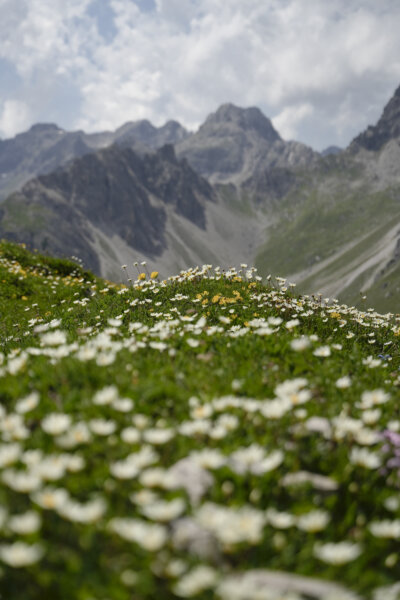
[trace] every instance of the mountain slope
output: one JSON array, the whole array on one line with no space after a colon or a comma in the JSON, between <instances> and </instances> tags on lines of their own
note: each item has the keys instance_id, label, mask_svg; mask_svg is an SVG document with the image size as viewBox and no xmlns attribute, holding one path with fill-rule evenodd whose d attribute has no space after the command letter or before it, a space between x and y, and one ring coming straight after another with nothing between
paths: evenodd
<instances>
[{"instance_id":1,"label":"mountain slope","mask_svg":"<svg viewBox=\"0 0 400 600\"><path fill-rule=\"evenodd\" d=\"M205 203L215 201L214 193L210 185L193 171L187 163L177 161L172 146L165 146L154 154L141 156L131 150L114 146L99 152L88 154L51 174L32 180L20 191L10 196L0 207L1 221L1 234L10 239L19 240L24 239L28 245L62 256L73 254L82 258L86 266L109 277L119 277L121 261L112 241L114 237L131 252L140 253L153 257L161 255L166 246L166 226L169 211L190 222L194 228L205 229Z\"/></svg>"},{"instance_id":2,"label":"mountain slope","mask_svg":"<svg viewBox=\"0 0 400 600\"><path fill-rule=\"evenodd\" d=\"M125 124L113 132L106 132L87 134L82 131L68 132L53 124L37 124L31 127L29 131L20 134L10 139L0 140L0 201L10 194L18 189L31 178L41 174L47 174L73 159L116 143L143 153L152 149L156 149L168 143L175 143L190 135L178 122L170 121L163 126L158 128L143 120Z\"/></svg>"},{"instance_id":3,"label":"mountain slope","mask_svg":"<svg viewBox=\"0 0 400 600\"><path fill-rule=\"evenodd\" d=\"M360 293L369 295L369 289L376 307L400 313L400 305L397 299L400 289L398 244L400 236L400 142L398 125L399 89L389 102L378 124L356 137L347 150L321 159L308 180L297 192L297 199L289 194L280 205L280 218L257 256L256 263L262 271L269 270L289 277L298 282L303 292L321 292L325 295L338 297L349 302L360 303Z\"/></svg>"}]
</instances>

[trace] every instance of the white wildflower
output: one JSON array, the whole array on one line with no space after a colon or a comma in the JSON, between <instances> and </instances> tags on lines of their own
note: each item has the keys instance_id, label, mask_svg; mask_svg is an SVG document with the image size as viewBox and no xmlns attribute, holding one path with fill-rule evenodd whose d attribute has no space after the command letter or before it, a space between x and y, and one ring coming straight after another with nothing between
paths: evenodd
<instances>
[{"instance_id":1,"label":"white wildflower","mask_svg":"<svg viewBox=\"0 0 400 600\"><path fill-rule=\"evenodd\" d=\"M313 416L308 419L304 424L306 429L311 432L321 433L326 437L330 437L331 433L331 425L328 419L324 417Z\"/></svg>"},{"instance_id":2,"label":"white wildflower","mask_svg":"<svg viewBox=\"0 0 400 600\"><path fill-rule=\"evenodd\" d=\"M320 347L316 349L313 353L315 356L320 357L328 357L331 355L331 351L329 346L320 346Z\"/></svg>"},{"instance_id":3,"label":"white wildflower","mask_svg":"<svg viewBox=\"0 0 400 600\"><path fill-rule=\"evenodd\" d=\"M152 520L155 521L167 522L175 519L183 513L185 509L185 501L181 498L176 498L170 501L157 500L150 503L143 507L141 511L143 515Z\"/></svg>"},{"instance_id":4,"label":"white wildflower","mask_svg":"<svg viewBox=\"0 0 400 600\"><path fill-rule=\"evenodd\" d=\"M365 359L362 359L362 364L370 368L375 368L382 365L382 363L381 359L377 358L372 357L374 356L369 356Z\"/></svg>"},{"instance_id":5,"label":"white wildflower","mask_svg":"<svg viewBox=\"0 0 400 600\"><path fill-rule=\"evenodd\" d=\"M390 496L384 501L384 505L386 509L390 511L395 512L400 508L400 497L396 496Z\"/></svg>"},{"instance_id":6,"label":"white wildflower","mask_svg":"<svg viewBox=\"0 0 400 600\"><path fill-rule=\"evenodd\" d=\"M71 423L71 418L69 415L61 413L51 413L42 420L42 429L47 433L51 435L59 435L63 433L70 427Z\"/></svg>"},{"instance_id":7,"label":"white wildflower","mask_svg":"<svg viewBox=\"0 0 400 600\"><path fill-rule=\"evenodd\" d=\"M150 421L148 416L143 414L135 414L132 419L133 422L136 427L140 430L144 430L149 425L149 421Z\"/></svg>"},{"instance_id":8,"label":"white wildflower","mask_svg":"<svg viewBox=\"0 0 400 600\"><path fill-rule=\"evenodd\" d=\"M208 469L217 469L226 464L227 459L219 450L206 448L199 451L194 451L189 455L190 459L193 459L200 467Z\"/></svg>"},{"instance_id":9,"label":"white wildflower","mask_svg":"<svg viewBox=\"0 0 400 600\"><path fill-rule=\"evenodd\" d=\"M115 518L110 521L109 526L111 530L118 534L122 538L132 542L136 542L140 546L149 551L158 551L166 544L168 537L167 531L164 526L157 524L150 524L144 521L138 519L122 518Z\"/></svg>"},{"instance_id":10,"label":"white wildflower","mask_svg":"<svg viewBox=\"0 0 400 600\"><path fill-rule=\"evenodd\" d=\"M132 479L136 477L139 473L139 469L136 464L127 460L121 460L115 462L110 465L110 471L112 475L118 479Z\"/></svg>"},{"instance_id":11,"label":"white wildflower","mask_svg":"<svg viewBox=\"0 0 400 600\"><path fill-rule=\"evenodd\" d=\"M28 535L34 533L38 531L41 525L41 518L37 512L33 511L29 511L22 514L10 516L7 524L10 529L15 533L22 535Z\"/></svg>"},{"instance_id":12,"label":"white wildflower","mask_svg":"<svg viewBox=\"0 0 400 600\"><path fill-rule=\"evenodd\" d=\"M293 514L285 512L280 512L273 508L268 508L265 514L267 521L270 525L276 528L281 529L286 529L291 527L296 524L296 518Z\"/></svg>"},{"instance_id":13,"label":"white wildflower","mask_svg":"<svg viewBox=\"0 0 400 600\"><path fill-rule=\"evenodd\" d=\"M66 332L59 330L55 330L50 332L46 333L41 336L41 344L47 346L57 346L66 344L67 340Z\"/></svg>"},{"instance_id":14,"label":"white wildflower","mask_svg":"<svg viewBox=\"0 0 400 600\"><path fill-rule=\"evenodd\" d=\"M360 544L343 541L338 543L315 544L314 549L314 556L325 563L337 565L345 564L359 557L362 551Z\"/></svg>"},{"instance_id":15,"label":"white wildflower","mask_svg":"<svg viewBox=\"0 0 400 600\"><path fill-rule=\"evenodd\" d=\"M102 498L96 498L86 503L80 503L70 498L68 498L65 502L59 505L56 509L61 516L73 522L84 523L93 523L99 520L104 514L106 510L106 504Z\"/></svg>"},{"instance_id":16,"label":"white wildflower","mask_svg":"<svg viewBox=\"0 0 400 600\"><path fill-rule=\"evenodd\" d=\"M148 442L148 443L156 445L160 445L164 444L168 442L172 439L174 435L174 431L171 429L148 429L143 432L143 437L144 441Z\"/></svg>"},{"instance_id":17,"label":"white wildflower","mask_svg":"<svg viewBox=\"0 0 400 600\"><path fill-rule=\"evenodd\" d=\"M27 360L27 354L25 353L21 353L20 355L12 358L8 360L7 369L8 372L12 375L14 375L21 371L25 365Z\"/></svg>"},{"instance_id":18,"label":"white wildflower","mask_svg":"<svg viewBox=\"0 0 400 600\"><path fill-rule=\"evenodd\" d=\"M59 508L65 504L69 499L69 495L66 489L60 488L46 487L36 492L31 496L33 501L40 506L45 509L50 510L54 510Z\"/></svg>"},{"instance_id":19,"label":"white wildflower","mask_svg":"<svg viewBox=\"0 0 400 600\"><path fill-rule=\"evenodd\" d=\"M56 438L56 443L63 448L72 448L78 445L88 443L91 439L91 434L89 429L86 423L82 421L74 424L68 431L67 433Z\"/></svg>"},{"instance_id":20,"label":"white wildflower","mask_svg":"<svg viewBox=\"0 0 400 600\"><path fill-rule=\"evenodd\" d=\"M264 513L252 507L248 506L243 506L239 508L230 508L207 502L201 506L195 515L195 519L200 525L213 532L222 544L229 546L233 544L244 542L251 544L255 544L260 541L265 521Z\"/></svg>"},{"instance_id":21,"label":"white wildflower","mask_svg":"<svg viewBox=\"0 0 400 600\"><path fill-rule=\"evenodd\" d=\"M369 409L377 405L384 404L390 400L390 395L382 389L377 389L370 391L363 391L361 398L360 407L364 410Z\"/></svg>"},{"instance_id":22,"label":"white wildflower","mask_svg":"<svg viewBox=\"0 0 400 600\"><path fill-rule=\"evenodd\" d=\"M210 567L205 565L200 565L195 567L189 572L184 575L175 585L173 591L177 596L186 598L194 596L207 589L215 587L218 581L219 576L218 576L217 571Z\"/></svg>"},{"instance_id":23,"label":"white wildflower","mask_svg":"<svg viewBox=\"0 0 400 600\"><path fill-rule=\"evenodd\" d=\"M141 434L140 433L136 428L132 427L128 427L124 429L123 429L121 433L121 439L126 443L130 444L134 444L139 442L141 438Z\"/></svg>"},{"instance_id":24,"label":"white wildflower","mask_svg":"<svg viewBox=\"0 0 400 600\"><path fill-rule=\"evenodd\" d=\"M145 507L149 504L155 503L159 499L159 495L151 490L147 489L141 489L140 491L135 493L131 494L130 499L132 503Z\"/></svg>"},{"instance_id":25,"label":"white wildflower","mask_svg":"<svg viewBox=\"0 0 400 600\"><path fill-rule=\"evenodd\" d=\"M114 409L120 412L124 413L131 412L133 409L134 405L133 401L129 398L120 398L122 399L116 398L118 399L113 400L111 404Z\"/></svg>"},{"instance_id":26,"label":"white wildflower","mask_svg":"<svg viewBox=\"0 0 400 600\"><path fill-rule=\"evenodd\" d=\"M376 469L381 466L382 462L379 456L375 453L371 452L364 448L353 448L350 455L350 462L356 465L362 466L369 469Z\"/></svg>"},{"instance_id":27,"label":"white wildflower","mask_svg":"<svg viewBox=\"0 0 400 600\"><path fill-rule=\"evenodd\" d=\"M0 545L0 559L5 563L13 567L24 567L38 562L44 554L44 550L42 546L38 544L30 545L19 541L9 545Z\"/></svg>"},{"instance_id":28,"label":"white wildflower","mask_svg":"<svg viewBox=\"0 0 400 600\"><path fill-rule=\"evenodd\" d=\"M93 398L93 403L96 405L106 405L110 404L118 398L118 391L115 385L110 385L96 392Z\"/></svg>"},{"instance_id":29,"label":"white wildflower","mask_svg":"<svg viewBox=\"0 0 400 600\"><path fill-rule=\"evenodd\" d=\"M303 337L297 338L291 341L290 345L291 347L294 351L298 351L300 352L306 350L310 345L310 339L304 336Z\"/></svg>"},{"instance_id":30,"label":"white wildflower","mask_svg":"<svg viewBox=\"0 0 400 600\"><path fill-rule=\"evenodd\" d=\"M34 409L38 405L40 397L38 392L35 391L30 394L24 398L18 401L15 408L16 412L24 414Z\"/></svg>"},{"instance_id":31,"label":"white wildflower","mask_svg":"<svg viewBox=\"0 0 400 600\"><path fill-rule=\"evenodd\" d=\"M400 539L400 518L395 520L390 520L374 521L369 524L369 529L372 534L376 537L396 539Z\"/></svg>"},{"instance_id":32,"label":"white wildflower","mask_svg":"<svg viewBox=\"0 0 400 600\"><path fill-rule=\"evenodd\" d=\"M91 431L95 434L101 436L106 436L110 435L115 432L116 428L116 424L114 421L102 419L91 419L88 424Z\"/></svg>"},{"instance_id":33,"label":"white wildflower","mask_svg":"<svg viewBox=\"0 0 400 600\"><path fill-rule=\"evenodd\" d=\"M172 489L176 487L179 483L173 474L172 474L165 469L161 467L154 467L156 468L151 468L144 471L141 473L139 480L142 485L148 487L160 487L166 489Z\"/></svg>"},{"instance_id":34,"label":"white wildflower","mask_svg":"<svg viewBox=\"0 0 400 600\"><path fill-rule=\"evenodd\" d=\"M3 481L7 486L15 491L25 493L29 493L39 488L41 484L41 479L36 473L28 471L17 471L12 469L8 469L3 472L2 477Z\"/></svg>"},{"instance_id":35,"label":"white wildflower","mask_svg":"<svg viewBox=\"0 0 400 600\"><path fill-rule=\"evenodd\" d=\"M376 409L364 410L361 416L362 420L365 424L370 425L375 424L380 418L382 413L380 409Z\"/></svg>"},{"instance_id":36,"label":"white wildflower","mask_svg":"<svg viewBox=\"0 0 400 600\"><path fill-rule=\"evenodd\" d=\"M207 418L213 414L213 406L210 404L202 404L204 405L199 405L194 407L191 411L191 417L194 419L203 419Z\"/></svg>"},{"instance_id":37,"label":"white wildflower","mask_svg":"<svg viewBox=\"0 0 400 600\"><path fill-rule=\"evenodd\" d=\"M10 443L8 444L4 444L0 445L0 468L6 467L12 465L18 460L21 455L22 451L21 447L19 443Z\"/></svg>"},{"instance_id":38,"label":"white wildflower","mask_svg":"<svg viewBox=\"0 0 400 600\"><path fill-rule=\"evenodd\" d=\"M285 327L289 330L290 330L296 327L300 324L300 320L298 319L293 319L286 322Z\"/></svg>"},{"instance_id":39,"label":"white wildflower","mask_svg":"<svg viewBox=\"0 0 400 600\"><path fill-rule=\"evenodd\" d=\"M314 532L321 531L326 528L326 527L329 522L330 518L329 514L325 511L321 510L314 510L302 515L297 518L296 526L301 530L314 533Z\"/></svg>"},{"instance_id":40,"label":"white wildflower","mask_svg":"<svg viewBox=\"0 0 400 600\"><path fill-rule=\"evenodd\" d=\"M335 384L338 389L345 389L350 387L352 382L350 377L348 376L343 376L336 381L336 384Z\"/></svg>"},{"instance_id":41,"label":"white wildflower","mask_svg":"<svg viewBox=\"0 0 400 600\"><path fill-rule=\"evenodd\" d=\"M365 446L375 445L381 441L381 436L379 432L367 428L363 428L355 432L354 437L355 441L359 444Z\"/></svg>"}]
</instances>

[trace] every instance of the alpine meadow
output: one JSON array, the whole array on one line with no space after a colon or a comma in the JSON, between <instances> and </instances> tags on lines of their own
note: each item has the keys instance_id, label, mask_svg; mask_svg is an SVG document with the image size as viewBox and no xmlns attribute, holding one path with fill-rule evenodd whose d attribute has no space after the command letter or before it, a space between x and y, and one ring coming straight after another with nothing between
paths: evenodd
<instances>
[{"instance_id":1,"label":"alpine meadow","mask_svg":"<svg viewBox=\"0 0 400 600\"><path fill-rule=\"evenodd\" d=\"M31 253L21 246L3 242L1 246L1 368L0 459L1 593L4 598L36 600L44 597L62 600L180 598L239 600L397 598L399 590L400 482L399 356L400 316L351 307L322 296L297 296L294 285L281 278L262 279L252 267L224 270L206 264L160 281L157 272L146 273L146 265L125 266L127 285L115 285L94 276L76 264Z\"/></svg>"}]
</instances>

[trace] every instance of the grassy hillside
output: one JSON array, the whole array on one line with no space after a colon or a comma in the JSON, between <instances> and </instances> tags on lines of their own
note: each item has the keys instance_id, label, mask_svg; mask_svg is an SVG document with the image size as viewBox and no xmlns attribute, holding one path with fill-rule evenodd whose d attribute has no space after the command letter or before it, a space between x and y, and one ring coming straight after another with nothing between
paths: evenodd
<instances>
[{"instance_id":1,"label":"grassy hillside","mask_svg":"<svg viewBox=\"0 0 400 600\"><path fill-rule=\"evenodd\" d=\"M281 203L280 214L284 216L269 230L267 240L258 253L255 263L261 273L275 273L295 279L303 293L322 291L325 295L338 297L345 302L355 302L361 289L371 290L371 299L378 310L397 312L397 304L395 294L387 292L381 278L382 272L393 256L397 240L400 218L400 188L396 185L381 191L371 192L371 185L361 184L359 180L331 181L322 177L320 181L303 190L304 200L297 206L289 196ZM393 286L398 286L397 277L392 273Z\"/></svg>"},{"instance_id":2,"label":"grassy hillside","mask_svg":"<svg viewBox=\"0 0 400 600\"><path fill-rule=\"evenodd\" d=\"M321 297L299 297L284 280L261 281L253 269L223 271L205 265L161 282L142 265L126 267L127 287L110 285L71 263L28 253L22 246L0 244L0 401L0 596L9 600L49 598L57 600L141 600L187 598L230 600L385 599L399 597L400 481L399 318L325 302Z\"/></svg>"}]
</instances>

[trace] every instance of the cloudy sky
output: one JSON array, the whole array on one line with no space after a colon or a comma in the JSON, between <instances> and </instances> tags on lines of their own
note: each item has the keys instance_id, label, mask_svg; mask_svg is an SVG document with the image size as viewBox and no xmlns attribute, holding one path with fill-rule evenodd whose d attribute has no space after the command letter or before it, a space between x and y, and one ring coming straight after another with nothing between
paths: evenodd
<instances>
[{"instance_id":1,"label":"cloudy sky","mask_svg":"<svg viewBox=\"0 0 400 600\"><path fill-rule=\"evenodd\" d=\"M400 81L400 0L0 0L0 138L11 137L36 122L54 122L68 130L81 128L87 131L114 129L125 121L146 118L159 126L172 117L193 130L222 103L230 102L243 107L256 105L262 109L285 139L297 139L319 150L331 144L343 146L370 123L375 123Z\"/></svg>"}]
</instances>

